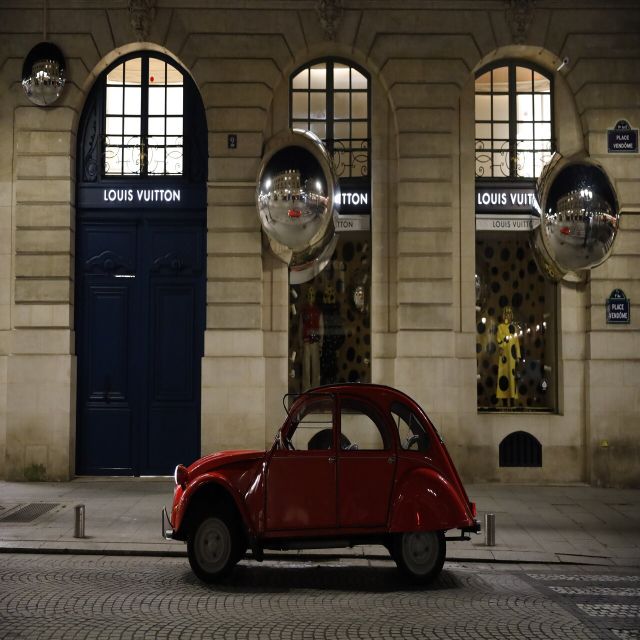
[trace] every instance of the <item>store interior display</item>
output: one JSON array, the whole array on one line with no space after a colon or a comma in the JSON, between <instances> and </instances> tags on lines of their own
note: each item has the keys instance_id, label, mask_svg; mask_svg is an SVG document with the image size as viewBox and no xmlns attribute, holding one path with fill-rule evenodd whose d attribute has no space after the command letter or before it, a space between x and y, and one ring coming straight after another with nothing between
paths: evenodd
<instances>
[{"instance_id":1,"label":"store interior display","mask_svg":"<svg viewBox=\"0 0 640 640\"><path fill-rule=\"evenodd\" d=\"M326 268L311 281L300 284L290 284L289 329L289 393L298 393L317 385L338 382L370 382L371 334L369 310L370 290L370 254L369 231L339 234L337 246Z\"/></svg>"},{"instance_id":2,"label":"store interior display","mask_svg":"<svg viewBox=\"0 0 640 640\"><path fill-rule=\"evenodd\" d=\"M488 411L517 410L554 410L555 404L555 285L544 278L539 271L528 243L527 234L480 233L476 237L476 315L477 393L478 409Z\"/></svg>"}]
</instances>

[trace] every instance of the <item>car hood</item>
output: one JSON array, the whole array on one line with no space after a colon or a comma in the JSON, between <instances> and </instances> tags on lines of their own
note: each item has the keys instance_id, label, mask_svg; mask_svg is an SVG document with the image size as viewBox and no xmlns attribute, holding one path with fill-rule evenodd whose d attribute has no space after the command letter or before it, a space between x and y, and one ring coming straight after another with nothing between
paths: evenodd
<instances>
[{"instance_id":1,"label":"car hood","mask_svg":"<svg viewBox=\"0 0 640 640\"><path fill-rule=\"evenodd\" d=\"M188 469L190 478L219 469L223 467L240 463L250 463L262 459L265 455L265 451L245 450L237 450L235 451L226 451L214 453L201 458L190 465Z\"/></svg>"}]
</instances>

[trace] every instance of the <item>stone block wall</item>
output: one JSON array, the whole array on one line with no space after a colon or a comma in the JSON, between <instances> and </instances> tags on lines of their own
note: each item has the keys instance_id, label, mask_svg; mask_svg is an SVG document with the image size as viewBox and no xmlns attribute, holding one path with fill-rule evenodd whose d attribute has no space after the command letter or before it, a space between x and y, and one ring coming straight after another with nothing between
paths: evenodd
<instances>
[{"instance_id":1,"label":"stone block wall","mask_svg":"<svg viewBox=\"0 0 640 640\"><path fill-rule=\"evenodd\" d=\"M86 95L98 74L119 56L141 48L170 54L192 74L202 95L208 120L207 308L204 358L202 362L202 450L264 447L283 416L280 400L287 387L287 272L264 246L254 203L255 180L266 140L288 125L288 77L298 66L325 56L343 57L365 67L372 77L373 197L372 373L374 381L398 386L422 402L444 435L465 479L639 485L640 425L640 328L632 306L631 324L622 328L604 324L604 302L613 288L622 288L633 302L640 299L640 155L615 156L606 152L606 130L623 118L640 127L640 11L632 1L584 3L571 9L554 0L521 3L529 20L515 22L508 2L459 0L424 3L346 2L333 40L323 32L314 1L246 0L241 3L159 3L142 43L131 26L127 4L90 0L81 6L62 0L48 9L48 36L68 57L68 81L61 103L45 110L28 104L19 83L22 60L40 38L33 28L42 22L42 4L34 0L14 1L0 7L0 453L0 476L63 478L73 475L75 450L74 223L76 128ZM556 415L479 415L476 409L475 315L474 279L475 257L473 75L482 65L505 57L533 61L554 72L557 147L565 156L584 149L605 166L617 187L624 216L612 259L593 271L586 285L560 285L559 410ZM527 430L543 442L543 469L499 469L496 448L504 436L517 429ZM227 148L228 134L237 134L237 149ZM556 71L565 56L570 63Z\"/></svg>"}]
</instances>

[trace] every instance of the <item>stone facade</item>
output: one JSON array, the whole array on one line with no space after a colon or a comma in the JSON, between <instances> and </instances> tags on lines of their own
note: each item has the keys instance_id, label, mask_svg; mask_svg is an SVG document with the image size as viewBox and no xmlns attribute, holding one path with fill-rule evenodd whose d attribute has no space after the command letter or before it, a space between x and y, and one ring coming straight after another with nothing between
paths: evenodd
<instances>
[{"instance_id":1,"label":"stone facade","mask_svg":"<svg viewBox=\"0 0 640 640\"><path fill-rule=\"evenodd\" d=\"M544 0L529 2L446 0L395 2L387 0L345 0L330 30L318 18L319 3L309 0L197 0L185 8L178 2L133 3L148 16L134 25L129 3L63 0L48 3L47 38L59 46L67 59L67 83L59 103L44 109L29 104L20 84L23 59L42 36L42 2L4 0L0 10L0 477L64 479L75 474L76 382L74 331L74 249L76 132L86 96L98 74L121 55L136 50L164 51L192 74L205 104L209 134L206 351L202 363L202 451L266 446L282 418L281 396L287 391L287 270L265 247L254 203L255 182L265 140L288 125L289 75L301 65L321 57L338 57L356 62L371 74L373 159L372 381L400 387L421 402L439 427L464 478L471 481L586 482L597 485L640 486L640 324L633 308L629 326L605 325L604 303L612 289L622 288L633 303L640 298L640 154L607 154L606 131L622 118L640 126L640 9L633 0L568 2ZM498 59L522 59L554 72L557 148L564 156L583 149L606 168L616 187L622 210L620 233L610 260L592 271L587 283L559 286L559 411L554 414L481 414L476 410L474 144L474 71ZM533 434L543 445L544 463L541 468L499 468L497 454L499 441L517 428ZM237 149L227 149L227 134L237 133Z\"/></svg>"}]
</instances>

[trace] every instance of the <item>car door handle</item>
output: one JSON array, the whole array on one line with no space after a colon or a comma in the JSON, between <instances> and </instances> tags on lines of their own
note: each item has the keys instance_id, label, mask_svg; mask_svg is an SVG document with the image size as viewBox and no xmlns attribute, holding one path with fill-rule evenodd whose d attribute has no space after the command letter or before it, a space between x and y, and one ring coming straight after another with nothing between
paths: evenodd
<instances>
[{"instance_id":1,"label":"car door handle","mask_svg":"<svg viewBox=\"0 0 640 640\"><path fill-rule=\"evenodd\" d=\"M328 460L329 463L335 463L336 459L335 457L329 457Z\"/></svg>"},{"instance_id":2,"label":"car door handle","mask_svg":"<svg viewBox=\"0 0 640 640\"><path fill-rule=\"evenodd\" d=\"M390 456L387 460L389 464L393 464L394 463L396 459L395 456Z\"/></svg>"}]
</instances>

